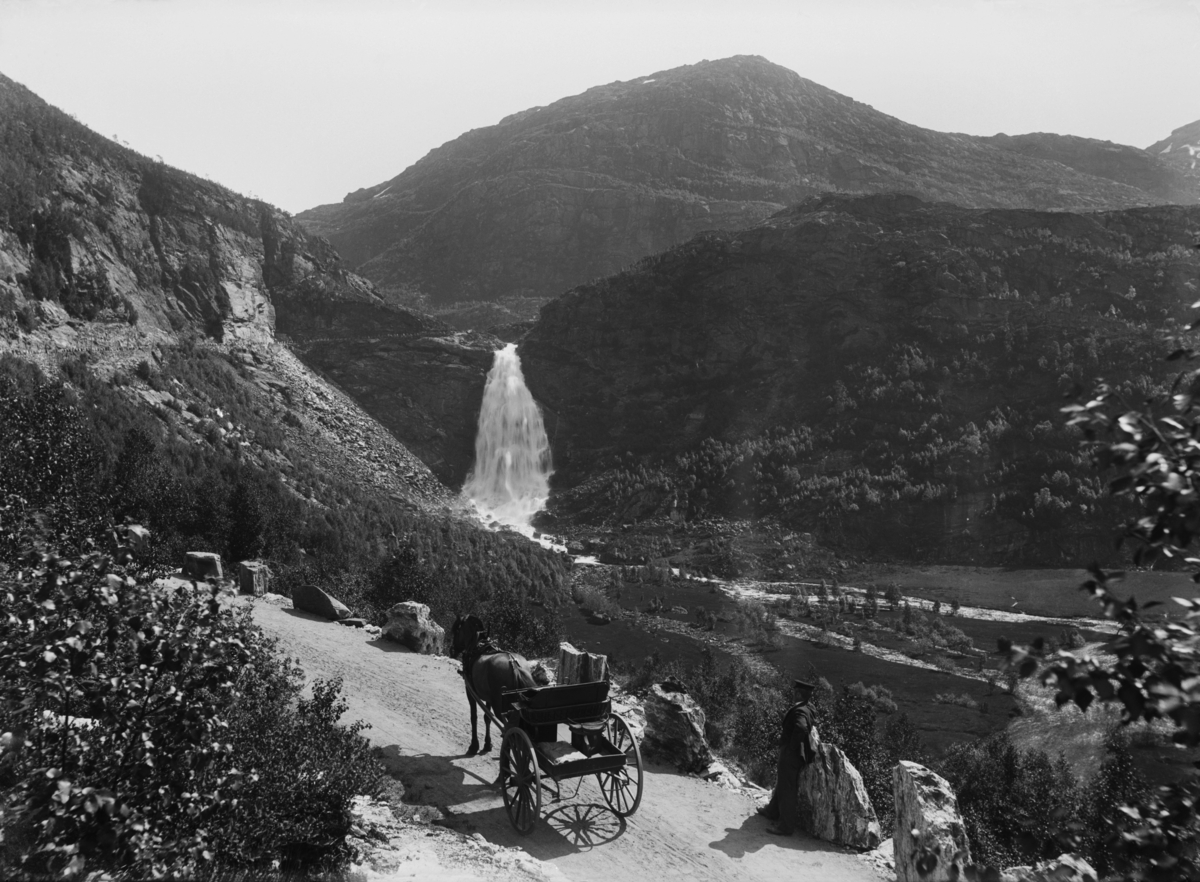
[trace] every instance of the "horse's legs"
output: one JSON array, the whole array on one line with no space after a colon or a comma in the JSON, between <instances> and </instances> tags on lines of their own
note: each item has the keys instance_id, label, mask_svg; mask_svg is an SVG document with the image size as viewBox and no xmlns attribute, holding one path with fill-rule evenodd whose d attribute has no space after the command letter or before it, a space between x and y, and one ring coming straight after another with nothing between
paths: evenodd
<instances>
[{"instance_id":1,"label":"horse's legs","mask_svg":"<svg viewBox=\"0 0 1200 882\"><path fill-rule=\"evenodd\" d=\"M492 749L492 743L490 733L491 714L490 713L490 704L486 707L484 716L485 738L482 753L489 753Z\"/></svg>"},{"instance_id":2,"label":"horse's legs","mask_svg":"<svg viewBox=\"0 0 1200 882\"><path fill-rule=\"evenodd\" d=\"M467 752L467 756L474 756L479 753L479 745L477 735L477 706L475 698L468 689L467 694L470 711L472 738Z\"/></svg>"}]
</instances>

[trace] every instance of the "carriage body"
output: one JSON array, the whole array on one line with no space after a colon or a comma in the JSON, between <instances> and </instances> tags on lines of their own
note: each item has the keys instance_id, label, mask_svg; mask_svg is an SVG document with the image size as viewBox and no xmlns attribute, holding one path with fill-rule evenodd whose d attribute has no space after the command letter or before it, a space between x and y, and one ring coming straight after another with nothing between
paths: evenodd
<instances>
[{"instance_id":1,"label":"carriage body","mask_svg":"<svg viewBox=\"0 0 1200 882\"><path fill-rule=\"evenodd\" d=\"M626 722L611 710L607 681L558 686L534 687L505 691L497 709L504 731L500 760L500 780L510 819L519 833L530 833L540 810L544 776L554 782L553 792L560 797L559 781L596 775L608 805L620 818L633 814L640 803L643 781L640 749ZM565 728L570 740L559 740Z\"/></svg>"}]
</instances>

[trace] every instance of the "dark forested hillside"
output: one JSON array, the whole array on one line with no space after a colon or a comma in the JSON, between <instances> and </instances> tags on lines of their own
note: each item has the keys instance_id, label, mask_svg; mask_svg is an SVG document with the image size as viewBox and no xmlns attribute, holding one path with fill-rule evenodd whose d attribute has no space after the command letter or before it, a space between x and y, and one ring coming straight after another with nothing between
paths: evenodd
<instances>
[{"instance_id":1,"label":"dark forested hillside","mask_svg":"<svg viewBox=\"0 0 1200 882\"><path fill-rule=\"evenodd\" d=\"M677 511L680 515L770 516L853 550L939 560L1057 562L1108 548L1113 505L1059 413L1065 395L1104 376L1136 403L1166 382L1165 353L1200 284L1200 209L1166 207L1084 215L1013 210L974 210L898 196L832 197L818 197L741 233L709 233L608 279L578 288L548 305L521 347L528 383L548 412L562 510L619 519Z\"/></svg>"},{"instance_id":2,"label":"dark forested hillside","mask_svg":"<svg viewBox=\"0 0 1200 882\"><path fill-rule=\"evenodd\" d=\"M901 192L968 206L1080 210L1129 207L1175 201L1196 202L1200 187L1145 151L1118 146L1115 162L1085 139L1069 139L1050 150L922 129L887 115L758 57L742 56L691 65L597 87L546 106L526 110L444 144L395 177L299 215L298 220L330 241L387 296L441 307L452 301L500 300L519 315L531 305L520 298L545 299L683 241L704 230L743 228L811 195L829 192Z\"/></svg>"}]
</instances>

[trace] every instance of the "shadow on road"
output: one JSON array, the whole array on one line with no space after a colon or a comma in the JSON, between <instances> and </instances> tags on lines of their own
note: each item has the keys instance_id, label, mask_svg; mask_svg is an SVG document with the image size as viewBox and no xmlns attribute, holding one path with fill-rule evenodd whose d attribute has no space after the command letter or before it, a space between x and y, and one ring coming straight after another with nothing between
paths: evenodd
<instances>
[{"instance_id":1,"label":"shadow on road","mask_svg":"<svg viewBox=\"0 0 1200 882\"><path fill-rule=\"evenodd\" d=\"M568 803L544 812L543 817L545 824L558 833L581 852L616 840L626 832L626 821L607 807L593 803L589 804Z\"/></svg>"},{"instance_id":2,"label":"shadow on road","mask_svg":"<svg viewBox=\"0 0 1200 882\"><path fill-rule=\"evenodd\" d=\"M396 652L411 653L414 651L399 643L385 638L381 636L372 640L367 641L367 645L371 646L385 652Z\"/></svg>"},{"instance_id":3,"label":"shadow on road","mask_svg":"<svg viewBox=\"0 0 1200 882\"><path fill-rule=\"evenodd\" d=\"M293 608L281 608L284 613L297 618L324 624L334 624L334 621L326 617L301 610Z\"/></svg>"},{"instance_id":4,"label":"shadow on road","mask_svg":"<svg viewBox=\"0 0 1200 882\"><path fill-rule=\"evenodd\" d=\"M780 836L769 834L766 829L773 823L752 812L739 828L726 828L725 838L709 843L709 847L719 850L734 859L740 859L748 853L756 852L766 846L773 845L781 848L809 852L830 852L840 854L845 852L836 846L814 838L804 833L798 833L791 836Z\"/></svg>"},{"instance_id":5,"label":"shadow on road","mask_svg":"<svg viewBox=\"0 0 1200 882\"><path fill-rule=\"evenodd\" d=\"M627 822L602 804L570 801L555 802L552 785L542 792L542 810L531 834L523 837L512 827L500 793L492 782L498 766L482 757L418 755L404 755L397 744L377 749L376 755L390 775L404 786L404 803L437 806L443 815L440 825L465 833L481 833L490 841L501 845L519 847L535 858L548 860L601 847L620 838L626 832ZM563 789L569 793L573 788L569 781Z\"/></svg>"}]
</instances>

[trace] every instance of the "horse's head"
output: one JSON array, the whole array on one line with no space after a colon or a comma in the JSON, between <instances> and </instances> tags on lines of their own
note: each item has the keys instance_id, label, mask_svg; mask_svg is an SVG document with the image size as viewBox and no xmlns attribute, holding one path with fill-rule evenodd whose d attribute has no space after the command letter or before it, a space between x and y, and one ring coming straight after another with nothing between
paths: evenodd
<instances>
[{"instance_id":1,"label":"horse's head","mask_svg":"<svg viewBox=\"0 0 1200 882\"><path fill-rule=\"evenodd\" d=\"M483 632L483 623L477 616L473 615L457 616L451 628L451 643L449 655L454 658L471 649L478 643L480 636Z\"/></svg>"}]
</instances>

